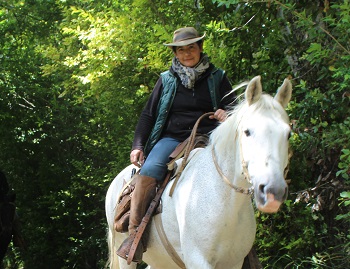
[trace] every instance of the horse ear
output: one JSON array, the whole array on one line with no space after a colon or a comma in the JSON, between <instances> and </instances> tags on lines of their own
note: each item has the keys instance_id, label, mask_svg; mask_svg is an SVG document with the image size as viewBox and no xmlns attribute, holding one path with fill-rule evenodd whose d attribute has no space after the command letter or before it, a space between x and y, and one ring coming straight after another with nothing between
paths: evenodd
<instances>
[{"instance_id":1,"label":"horse ear","mask_svg":"<svg viewBox=\"0 0 350 269\"><path fill-rule=\"evenodd\" d=\"M262 94L261 76L255 76L248 84L245 93L245 98L247 101L249 106L259 100Z\"/></svg>"},{"instance_id":2,"label":"horse ear","mask_svg":"<svg viewBox=\"0 0 350 269\"><path fill-rule=\"evenodd\" d=\"M291 98L292 92L292 85L289 79L286 78L281 86L278 90L277 93L274 98L276 100L285 108L288 104Z\"/></svg>"}]
</instances>

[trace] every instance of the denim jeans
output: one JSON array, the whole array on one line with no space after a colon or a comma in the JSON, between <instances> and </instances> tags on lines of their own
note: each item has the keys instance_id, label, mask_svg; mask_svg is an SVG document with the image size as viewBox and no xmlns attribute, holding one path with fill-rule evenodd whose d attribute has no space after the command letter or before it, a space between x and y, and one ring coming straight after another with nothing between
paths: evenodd
<instances>
[{"instance_id":1,"label":"denim jeans","mask_svg":"<svg viewBox=\"0 0 350 269\"><path fill-rule=\"evenodd\" d=\"M170 161L169 156L174 150L179 143L180 145L180 141L167 137L166 137L159 140L153 148L147 157L140 171L140 175L148 176L154 178L159 182L163 181L167 172L167 166L166 164Z\"/></svg>"}]
</instances>

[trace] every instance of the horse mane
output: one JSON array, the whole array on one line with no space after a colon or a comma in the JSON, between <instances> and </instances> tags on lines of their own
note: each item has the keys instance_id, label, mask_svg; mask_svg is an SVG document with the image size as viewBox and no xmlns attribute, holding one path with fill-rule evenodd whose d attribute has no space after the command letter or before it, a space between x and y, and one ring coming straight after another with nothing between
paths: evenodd
<instances>
[{"instance_id":1,"label":"horse mane","mask_svg":"<svg viewBox=\"0 0 350 269\"><path fill-rule=\"evenodd\" d=\"M224 122L220 123L218 127L210 134L210 140L209 145L215 145L215 147L218 151L223 152L234 150L236 143L231 143L234 141L239 141L242 132L239 132L242 122L252 114L257 113L261 115L268 115L279 114L282 119L287 123L289 123L289 116L281 105L269 94L263 93L258 101L253 104L249 106L246 100L242 98L244 95L244 93L237 98L241 100L237 105L231 108L228 112L228 117Z\"/></svg>"}]
</instances>

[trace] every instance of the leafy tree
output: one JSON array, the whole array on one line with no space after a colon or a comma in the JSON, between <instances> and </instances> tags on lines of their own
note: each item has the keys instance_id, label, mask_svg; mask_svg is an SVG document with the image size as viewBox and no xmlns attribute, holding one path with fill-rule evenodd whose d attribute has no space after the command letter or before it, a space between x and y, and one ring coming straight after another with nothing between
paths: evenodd
<instances>
[{"instance_id":1,"label":"leafy tree","mask_svg":"<svg viewBox=\"0 0 350 269\"><path fill-rule=\"evenodd\" d=\"M225 5L234 14L245 9L245 15L251 19L247 28L250 32L260 28L261 34L254 40L259 44L247 43L243 39L237 42L243 47L259 51L250 53L253 57L247 62L256 70L276 70L273 75L290 75L294 82L293 101L289 107L294 133L291 141L294 154L291 165L290 175L293 180L290 187L291 198L284 213L273 216L259 216L259 225L257 243L262 259L273 268L284 266L288 268L310 267L315 268L343 268L349 264L348 247L344 248L348 239L344 234L346 223L335 222L337 215L346 211L346 207L338 205L337 201L341 192L349 188L349 170L348 151L349 145L348 126L349 118L348 70L349 49L347 41L349 37L349 1L319 1L310 2L302 1L229 1L215 1L221 6ZM232 22L237 25L233 16L225 21L225 26ZM293 222L289 222L290 216L294 216ZM306 208L302 206L301 202L306 202ZM229 31L238 29L230 26ZM225 29L221 24L217 29Z\"/></svg>"},{"instance_id":2,"label":"leafy tree","mask_svg":"<svg viewBox=\"0 0 350 269\"><path fill-rule=\"evenodd\" d=\"M9 176L11 185L17 193L17 205L28 247L27 252L12 248L5 262L7 268L102 268L107 258L106 229L104 210L105 193L113 177L127 164L134 129L140 113L160 73L168 68L173 52L161 44L171 41L173 29L191 25L206 33L204 48L215 64L225 69L233 85L257 75L262 76L265 91L273 93L285 77L290 76L294 85L293 99L288 108L293 126L291 145L294 153L290 169L290 197L281 212L273 216L257 213L258 223L257 245L259 255L266 268L346 268L349 263L348 225L349 157L349 44L349 1L260 1L216 0L188 1L131 0L116 1L48 0L0 1L0 62L0 166Z\"/></svg>"}]
</instances>

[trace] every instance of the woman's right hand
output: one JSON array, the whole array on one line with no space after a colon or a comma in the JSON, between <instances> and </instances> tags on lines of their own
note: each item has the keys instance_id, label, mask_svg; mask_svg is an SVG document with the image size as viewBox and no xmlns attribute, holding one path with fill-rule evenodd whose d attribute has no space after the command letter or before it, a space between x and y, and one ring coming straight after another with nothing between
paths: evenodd
<instances>
[{"instance_id":1,"label":"woman's right hand","mask_svg":"<svg viewBox=\"0 0 350 269\"><path fill-rule=\"evenodd\" d=\"M139 149L135 149L131 151L130 156L130 162L136 166L140 168L144 161L144 155L142 150Z\"/></svg>"}]
</instances>

